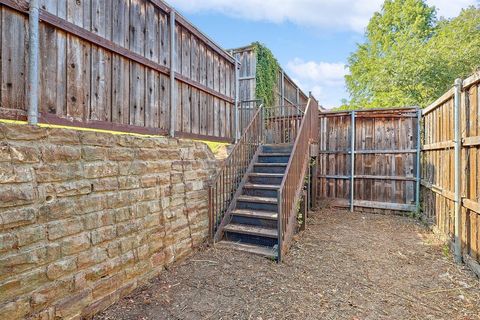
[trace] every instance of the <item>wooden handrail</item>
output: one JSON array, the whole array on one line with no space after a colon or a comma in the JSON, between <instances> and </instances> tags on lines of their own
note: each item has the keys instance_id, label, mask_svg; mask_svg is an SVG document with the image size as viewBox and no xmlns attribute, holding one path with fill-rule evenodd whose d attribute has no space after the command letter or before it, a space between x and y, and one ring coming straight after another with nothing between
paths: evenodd
<instances>
[{"instance_id":1,"label":"wooden handrail","mask_svg":"<svg viewBox=\"0 0 480 320\"><path fill-rule=\"evenodd\" d=\"M210 235L213 239L219 239L222 228L225 224L233 202L234 197L238 190L241 189L242 181L258 149L263 142L264 130L263 105L261 105L256 112L249 124L245 129L243 134L214 178L209 188L209 213Z\"/></svg>"},{"instance_id":2,"label":"wooden handrail","mask_svg":"<svg viewBox=\"0 0 480 320\"><path fill-rule=\"evenodd\" d=\"M316 141L318 137L316 121L318 121L318 103L312 98L310 98L297 135L296 136L291 156L287 165L287 169L280 186L278 194L279 213L278 217L278 237L279 241L278 248L278 260L281 261L283 256L287 249L295 231L296 223L297 205L300 200L305 178L308 170L310 155L310 144Z\"/></svg>"}]
</instances>

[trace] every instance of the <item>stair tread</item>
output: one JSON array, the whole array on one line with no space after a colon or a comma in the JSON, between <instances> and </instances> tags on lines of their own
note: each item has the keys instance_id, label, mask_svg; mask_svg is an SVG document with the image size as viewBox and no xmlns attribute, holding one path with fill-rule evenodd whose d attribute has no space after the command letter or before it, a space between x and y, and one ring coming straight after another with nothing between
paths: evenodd
<instances>
[{"instance_id":1,"label":"stair tread","mask_svg":"<svg viewBox=\"0 0 480 320\"><path fill-rule=\"evenodd\" d=\"M254 202L269 203L276 204L278 200L277 199L276 197L263 197L244 195L240 195L237 200L240 201Z\"/></svg>"},{"instance_id":2,"label":"stair tread","mask_svg":"<svg viewBox=\"0 0 480 320\"><path fill-rule=\"evenodd\" d=\"M263 152L258 155L260 156L283 156L281 157L286 156L290 156L291 154L291 152L286 153L284 152L267 153L263 153Z\"/></svg>"},{"instance_id":3,"label":"stair tread","mask_svg":"<svg viewBox=\"0 0 480 320\"><path fill-rule=\"evenodd\" d=\"M278 233L277 229L269 229L261 227L249 225L237 224L233 224L231 223L226 226L225 225L224 231L227 232L239 233L257 236L267 237L272 238L276 238L278 237Z\"/></svg>"},{"instance_id":4,"label":"stair tread","mask_svg":"<svg viewBox=\"0 0 480 320\"><path fill-rule=\"evenodd\" d=\"M258 162L253 165L255 166L283 166L285 167L289 164L285 163L260 163Z\"/></svg>"},{"instance_id":5,"label":"stair tread","mask_svg":"<svg viewBox=\"0 0 480 320\"><path fill-rule=\"evenodd\" d=\"M232 214L235 215L239 216L255 218L262 219L277 220L278 218L278 213L274 212L264 211L260 211L244 209L237 209L232 211Z\"/></svg>"},{"instance_id":6,"label":"stair tread","mask_svg":"<svg viewBox=\"0 0 480 320\"><path fill-rule=\"evenodd\" d=\"M285 175L282 173L256 173L252 172L247 174L250 176L257 176L274 177L282 177Z\"/></svg>"},{"instance_id":7,"label":"stair tread","mask_svg":"<svg viewBox=\"0 0 480 320\"><path fill-rule=\"evenodd\" d=\"M276 258L277 256L276 250L270 247L260 246L256 245L230 241L226 240L222 240L215 245L221 248L227 249L231 249L245 252L258 255L269 258Z\"/></svg>"},{"instance_id":8,"label":"stair tread","mask_svg":"<svg viewBox=\"0 0 480 320\"><path fill-rule=\"evenodd\" d=\"M244 188L251 189L253 188L264 189L278 190L281 187L278 185L274 185L260 184L256 184L248 183L244 185Z\"/></svg>"}]
</instances>

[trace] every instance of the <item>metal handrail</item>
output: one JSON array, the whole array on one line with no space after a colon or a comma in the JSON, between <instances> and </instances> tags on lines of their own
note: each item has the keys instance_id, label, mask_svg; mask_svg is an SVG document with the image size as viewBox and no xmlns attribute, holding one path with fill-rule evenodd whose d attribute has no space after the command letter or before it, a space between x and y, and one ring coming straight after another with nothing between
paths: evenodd
<instances>
[{"instance_id":1,"label":"metal handrail","mask_svg":"<svg viewBox=\"0 0 480 320\"><path fill-rule=\"evenodd\" d=\"M280 185L278 196L278 205L279 209L278 222L278 258L280 262L294 234L296 223L297 205L300 200L305 177L307 173L310 156L310 144L314 142L318 136L316 130L318 127L318 103L312 98L310 98L299 128L285 174Z\"/></svg>"},{"instance_id":2,"label":"metal handrail","mask_svg":"<svg viewBox=\"0 0 480 320\"><path fill-rule=\"evenodd\" d=\"M235 194L239 188L242 180L247 171L249 166L259 147L263 143L264 131L263 105L261 105L256 112L249 124L218 172L212 180L212 183L209 188L209 202L210 236L213 238L219 230L225 217L228 212Z\"/></svg>"}]
</instances>

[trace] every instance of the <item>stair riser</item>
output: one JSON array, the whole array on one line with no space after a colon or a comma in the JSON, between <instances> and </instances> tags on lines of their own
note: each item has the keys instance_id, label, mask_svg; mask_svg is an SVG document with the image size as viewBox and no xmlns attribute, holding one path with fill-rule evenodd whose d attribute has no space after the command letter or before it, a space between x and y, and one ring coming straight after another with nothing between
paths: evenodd
<instances>
[{"instance_id":1,"label":"stair riser","mask_svg":"<svg viewBox=\"0 0 480 320\"><path fill-rule=\"evenodd\" d=\"M243 194L246 195L260 197L265 197L276 198L278 194L278 190L263 189L255 188L244 188L243 190Z\"/></svg>"},{"instance_id":2,"label":"stair riser","mask_svg":"<svg viewBox=\"0 0 480 320\"><path fill-rule=\"evenodd\" d=\"M232 223L239 224L249 225L267 228L274 229L276 229L278 224L276 220L264 219L254 218L234 215L232 219Z\"/></svg>"},{"instance_id":3,"label":"stair riser","mask_svg":"<svg viewBox=\"0 0 480 320\"><path fill-rule=\"evenodd\" d=\"M282 156L274 156L264 155L260 155L258 158L258 162L263 163L281 163L285 164L288 163L290 155L289 157L288 155Z\"/></svg>"},{"instance_id":4,"label":"stair riser","mask_svg":"<svg viewBox=\"0 0 480 320\"><path fill-rule=\"evenodd\" d=\"M224 235L226 240L236 242L258 245L263 246L272 247L278 243L277 239L273 238L263 237L245 234L228 232L224 232L226 233Z\"/></svg>"},{"instance_id":5,"label":"stair riser","mask_svg":"<svg viewBox=\"0 0 480 320\"><path fill-rule=\"evenodd\" d=\"M267 166L255 165L254 168L254 173L270 173L281 174L285 173L286 169L286 167L284 166Z\"/></svg>"},{"instance_id":6,"label":"stair riser","mask_svg":"<svg viewBox=\"0 0 480 320\"><path fill-rule=\"evenodd\" d=\"M264 153L291 153L293 148L292 146L263 146L262 151Z\"/></svg>"},{"instance_id":7,"label":"stair riser","mask_svg":"<svg viewBox=\"0 0 480 320\"><path fill-rule=\"evenodd\" d=\"M250 183L255 184L274 185L280 185L282 181L283 177L266 177L250 176L248 180Z\"/></svg>"},{"instance_id":8,"label":"stair riser","mask_svg":"<svg viewBox=\"0 0 480 320\"><path fill-rule=\"evenodd\" d=\"M256 202L238 201L237 204L236 208L239 209L244 209L255 210L264 211L277 212L278 208L277 204L261 203Z\"/></svg>"}]
</instances>

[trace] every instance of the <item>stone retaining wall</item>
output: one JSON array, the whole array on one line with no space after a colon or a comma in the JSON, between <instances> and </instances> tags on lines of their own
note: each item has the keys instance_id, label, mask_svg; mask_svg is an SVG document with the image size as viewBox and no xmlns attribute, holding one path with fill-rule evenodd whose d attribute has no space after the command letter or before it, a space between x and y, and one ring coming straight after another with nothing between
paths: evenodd
<instances>
[{"instance_id":1,"label":"stone retaining wall","mask_svg":"<svg viewBox=\"0 0 480 320\"><path fill-rule=\"evenodd\" d=\"M207 200L207 182L215 171L216 161L207 146L202 143L158 137L153 138L61 129L51 129L0 123L0 319L63 319L88 317L107 307L134 289L143 281L160 272L166 265L183 258L205 240L208 231Z\"/></svg>"}]
</instances>

